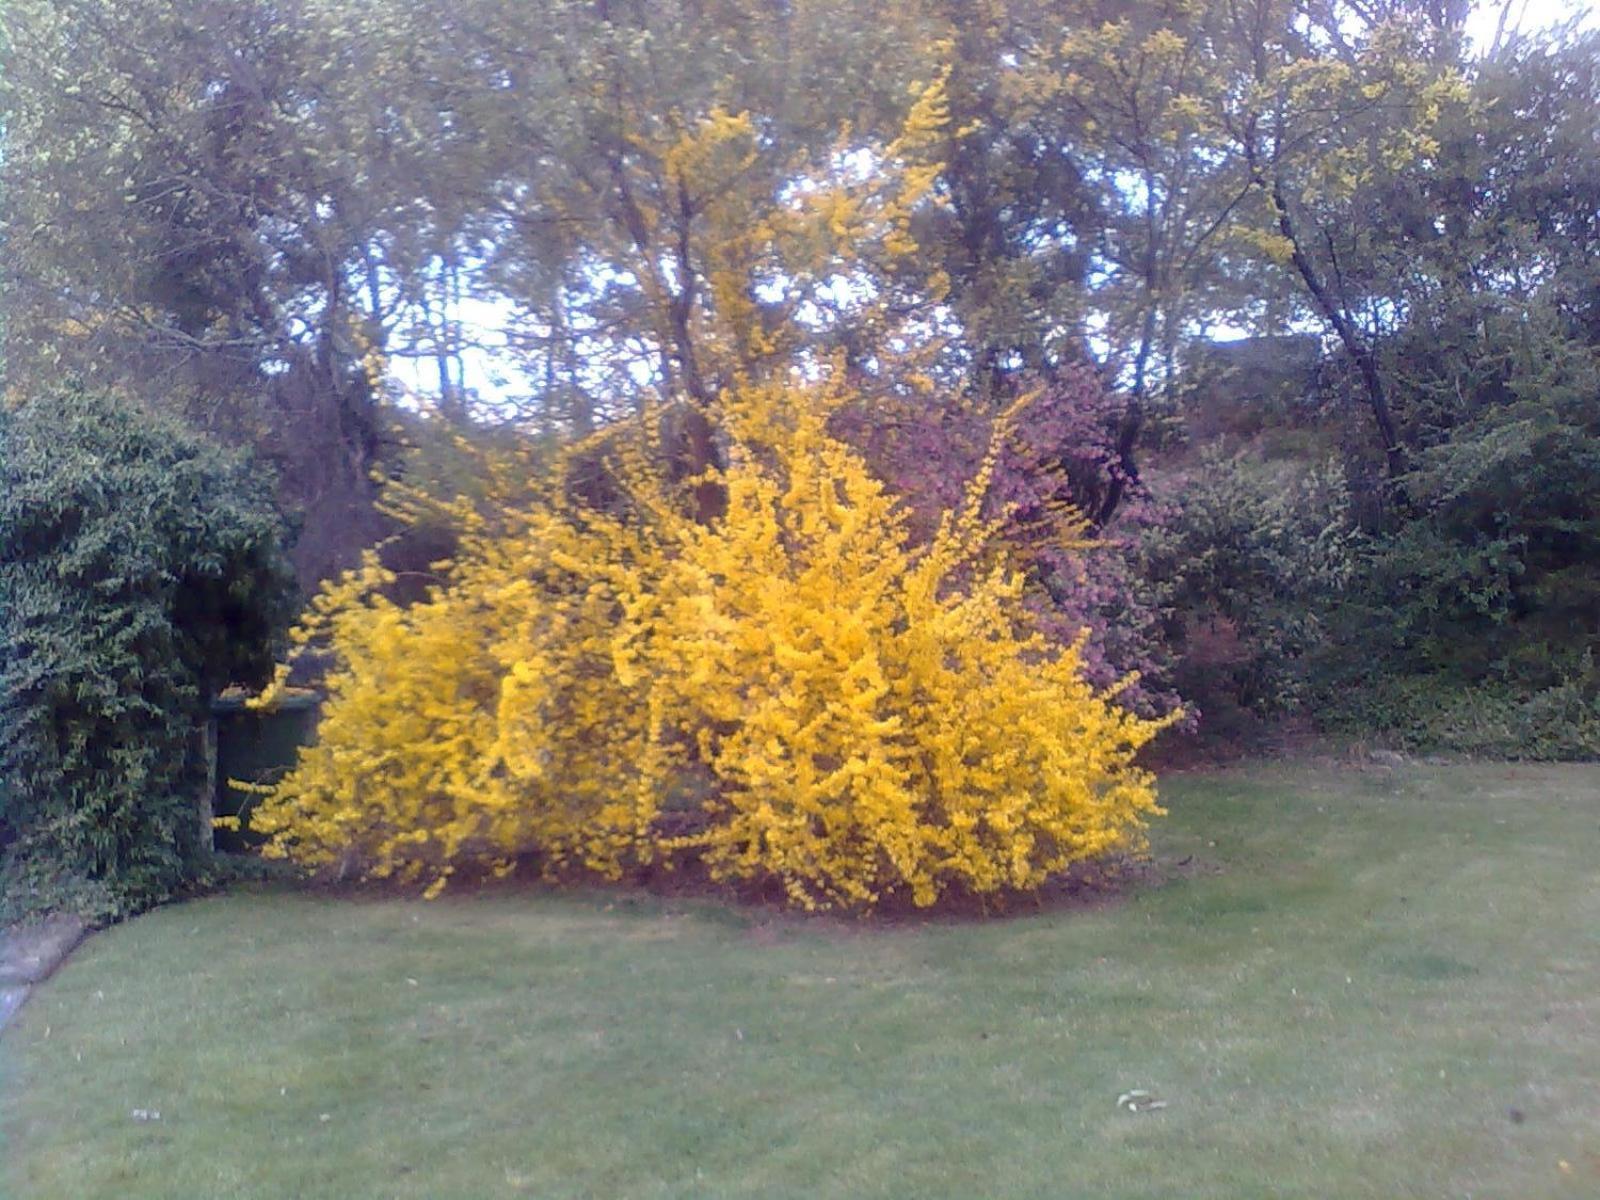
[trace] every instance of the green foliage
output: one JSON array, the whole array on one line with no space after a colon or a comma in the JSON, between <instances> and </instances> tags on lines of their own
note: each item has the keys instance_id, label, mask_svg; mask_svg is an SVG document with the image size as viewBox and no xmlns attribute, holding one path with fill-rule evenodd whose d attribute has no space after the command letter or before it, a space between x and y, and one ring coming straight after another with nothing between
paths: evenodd
<instances>
[{"instance_id":1,"label":"green foliage","mask_svg":"<svg viewBox=\"0 0 1600 1200\"><path fill-rule=\"evenodd\" d=\"M1173 519L1149 532L1142 547L1142 572L1165 586L1169 642L1186 657L1177 679L1180 694L1193 698L1202 710L1220 700L1264 713L1291 711L1303 699L1308 651L1321 642L1328 614L1349 578L1356 541L1343 472L1332 463L1287 476L1281 468L1208 451L1185 483Z\"/></svg>"},{"instance_id":2,"label":"green foliage","mask_svg":"<svg viewBox=\"0 0 1600 1200\"><path fill-rule=\"evenodd\" d=\"M1542 685L1600 646L1600 355L1525 307L1514 314L1495 314L1477 323L1478 337L1444 362L1423 359L1438 392L1447 381L1459 404L1448 415L1448 434L1420 453L1410 484L1414 499L1426 506L1426 533L1443 545L1445 561L1462 560L1475 589L1465 598L1464 625L1482 638L1480 647L1443 648L1438 641L1451 632L1433 627L1434 656L1471 671L1490 672ZM1561 658L1549 659L1537 647L1548 641L1566 646ZM1482 661L1449 662L1452 655L1474 655Z\"/></svg>"},{"instance_id":3,"label":"green foliage","mask_svg":"<svg viewBox=\"0 0 1600 1200\"><path fill-rule=\"evenodd\" d=\"M1360 686L1330 690L1319 710L1320 723L1333 731L1356 736L1380 735L1383 740L1408 750L1439 751L1485 757L1540 761L1588 760L1600 758L1600 703L1577 682L1563 682L1528 694L1502 686L1472 687L1439 675L1387 677L1379 674Z\"/></svg>"},{"instance_id":4,"label":"green foliage","mask_svg":"<svg viewBox=\"0 0 1600 1200\"><path fill-rule=\"evenodd\" d=\"M1338 730L1379 732L1407 746L1539 760L1600 755L1600 674L1593 663L1600 644L1600 357L1537 305L1506 307L1456 300L1418 317L1414 332L1393 351L1404 387L1397 393L1414 451L1414 468L1402 479L1407 500L1369 540L1318 670L1324 720Z\"/></svg>"},{"instance_id":5,"label":"green foliage","mask_svg":"<svg viewBox=\"0 0 1600 1200\"><path fill-rule=\"evenodd\" d=\"M1459 687L1488 686L1522 698L1567 682L1593 693L1600 683L1591 664L1600 641L1600 356L1539 305L1470 304L1459 298L1417 318L1416 330L1393 352L1404 387L1397 392L1413 451L1413 467L1403 480L1407 504L1392 511L1369 545L1337 639L1351 651L1341 681L1364 679L1375 661L1399 676L1435 674Z\"/></svg>"},{"instance_id":6,"label":"green foliage","mask_svg":"<svg viewBox=\"0 0 1600 1200\"><path fill-rule=\"evenodd\" d=\"M1472 103L1443 110L1439 154L1426 171L1385 182L1387 222L1368 222L1392 271L1388 288L1405 320L1389 332L1381 357L1409 467L1393 492L1373 491L1362 502L1373 530L1316 670L1322 718L1337 729L1390 736L1411 747L1537 758L1594 756L1600 612L1600 337L1594 267L1600 235L1593 198L1600 181L1596 117L1600 104L1597 35L1569 30L1506 41L1472 70Z\"/></svg>"},{"instance_id":7,"label":"green foliage","mask_svg":"<svg viewBox=\"0 0 1600 1200\"><path fill-rule=\"evenodd\" d=\"M160 900L204 869L198 803L205 781L205 761L198 734L212 695L230 682L258 684L269 675L278 638L290 614L293 589L269 481L177 424L96 394L66 387L0 411L0 721L0 839L4 891L11 908L66 902L96 915L118 914Z\"/></svg>"}]
</instances>

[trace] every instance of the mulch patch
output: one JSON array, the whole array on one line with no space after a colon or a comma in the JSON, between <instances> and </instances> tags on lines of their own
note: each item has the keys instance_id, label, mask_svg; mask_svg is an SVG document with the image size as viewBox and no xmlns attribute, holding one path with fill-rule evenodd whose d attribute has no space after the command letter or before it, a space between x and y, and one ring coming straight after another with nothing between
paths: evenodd
<instances>
[{"instance_id":1,"label":"mulch patch","mask_svg":"<svg viewBox=\"0 0 1600 1200\"><path fill-rule=\"evenodd\" d=\"M1191 856L1167 859L1129 854L1072 866L1034 892L948 893L932 906L917 907L908 893L887 896L871 911L836 908L807 912L787 900L780 882L735 883L713 880L701 862L689 857L669 866L654 864L637 869L614 881L580 871L549 873L536 855L520 858L511 872L500 876L459 866L441 897L573 894L577 888L591 895L614 896L619 905L643 899L715 903L732 908L749 920L753 930L774 923L861 930L929 923L962 923L1023 917L1067 910L1100 908L1171 880L1206 873L1210 867ZM338 879L324 873L301 884L302 890L358 902L419 898L423 885L381 880Z\"/></svg>"}]
</instances>

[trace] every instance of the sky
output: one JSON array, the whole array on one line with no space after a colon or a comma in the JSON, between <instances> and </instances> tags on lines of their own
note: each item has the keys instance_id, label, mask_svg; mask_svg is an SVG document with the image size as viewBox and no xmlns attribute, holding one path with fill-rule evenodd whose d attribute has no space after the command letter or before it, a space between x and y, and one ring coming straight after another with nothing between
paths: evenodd
<instances>
[{"instance_id":1,"label":"sky","mask_svg":"<svg viewBox=\"0 0 1600 1200\"><path fill-rule=\"evenodd\" d=\"M467 389L490 403L515 397L527 391L527 383L514 359L497 349L505 344L504 330L510 322L513 310L508 301L467 297L451 308L450 321L459 322L466 340L475 344L461 351L461 371ZM1532 33L1577 16L1585 27L1600 23L1600 0L1512 0L1506 18L1506 28ZM390 374L410 392L423 396L438 395L438 369L432 357L390 359ZM1504 7L1504 0L1478 1L1467 21L1467 33L1477 47L1486 47L1492 42Z\"/></svg>"},{"instance_id":2,"label":"sky","mask_svg":"<svg viewBox=\"0 0 1600 1200\"><path fill-rule=\"evenodd\" d=\"M1585 25L1593 24L1600 13L1600 6L1587 0L1514 0L1507 21L1508 28L1519 28L1528 33L1548 27L1571 16L1582 14ZM1468 20L1467 29L1475 44L1486 47L1492 39L1503 5L1498 3L1484 3L1479 0Z\"/></svg>"}]
</instances>

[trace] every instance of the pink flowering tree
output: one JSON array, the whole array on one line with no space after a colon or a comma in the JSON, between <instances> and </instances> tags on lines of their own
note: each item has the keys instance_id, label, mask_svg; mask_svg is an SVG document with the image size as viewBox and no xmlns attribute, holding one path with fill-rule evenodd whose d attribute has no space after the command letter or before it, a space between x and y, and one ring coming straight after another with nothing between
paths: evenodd
<instances>
[{"instance_id":1,"label":"pink flowering tree","mask_svg":"<svg viewBox=\"0 0 1600 1200\"><path fill-rule=\"evenodd\" d=\"M1159 585L1142 577L1138 569L1140 540L1166 518L1137 481L1126 476L1116 442L1126 403L1088 365L1054 368L1047 379L1021 380L1017 391L1030 397L1017 414L998 460L985 501L987 515L1005 517L1009 537L1030 569L1029 601L1048 637L1068 643L1087 633L1084 666L1096 686L1106 686L1134 672L1138 677L1122 695L1131 708L1147 715L1171 711L1179 702L1167 683L1173 663L1162 635ZM938 405L901 397L839 415L840 433L861 446L878 473L913 509L917 534L929 536L939 515L959 503L991 440L995 412L968 405ZM1094 544L1086 549L1062 544L1066 513L1104 514L1111 513L1093 532Z\"/></svg>"}]
</instances>

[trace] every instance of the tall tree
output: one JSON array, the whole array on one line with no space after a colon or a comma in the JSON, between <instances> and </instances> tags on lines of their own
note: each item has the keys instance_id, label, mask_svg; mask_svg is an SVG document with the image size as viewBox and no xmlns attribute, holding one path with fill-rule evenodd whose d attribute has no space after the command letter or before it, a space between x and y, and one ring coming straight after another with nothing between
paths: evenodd
<instances>
[{"instance_id":1,"label":"tall tree","mask_svg":"<svg viewBox=\"0 0 1600 1200\"><path fill-rule=\"evenodd\" d=\"M1221 0L1216 36L1227 73L1221 104L1221 121L1257 192L1250 237L1268 256L1291 270L1302 286L1308 311L1330 330L1358 372L1392 479L1405 471L1406 459L1381 361L1380 343L1401 316L1393 302L1389 266L1373 251L1386 216L1379 201L1395 174L1428 167L1439 148L1434 132L1445 106L1465 100L1465 87L1451 57L1458 31L1402 4L1371 6L1320 0L1304 4L1279 0Z\"/></svg>"},{"instance_id":2,"label":"tall tree","mask_svg":"<svg viewBox=\"0 0 1600 1200\"><path fill-rule=\"evenodd\" d=\"M407 199L374 185L384 168L383 148L341 94L340 30L317 22L301 0L115 0L22 0L7 7L3 96L9 143L2 176L7 198L6 351L13 383L25 386L63 372L174 409L225 440L254 444L281 471L287 499L314 514L313 534L298 548L303 575L311 581L343 563L376 533L369 480L383 437L357 331L374 331L386 299L360 283Z\"/></svg>"}]
</instances>

